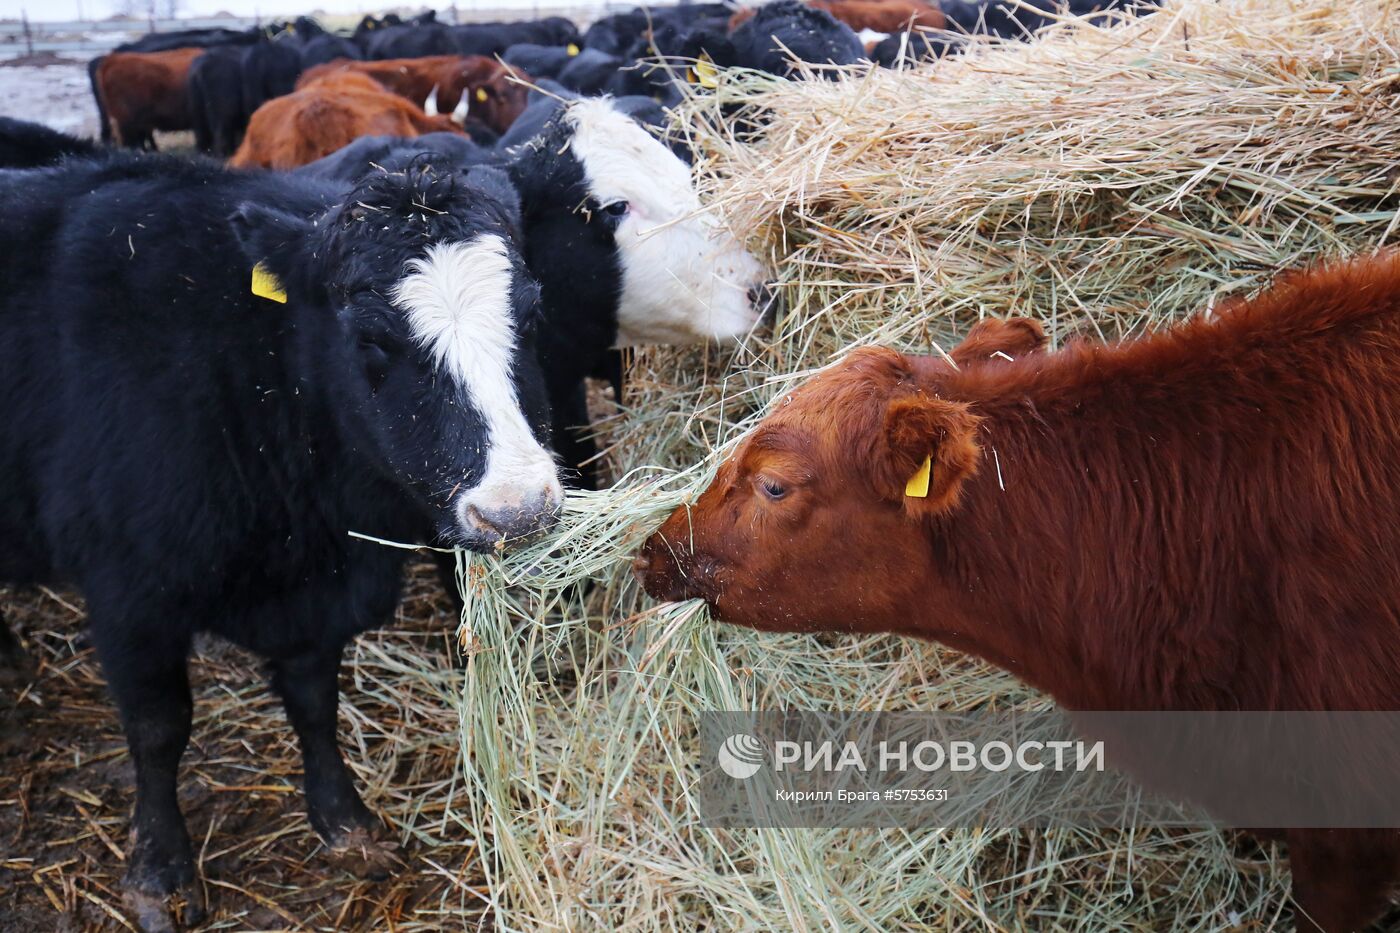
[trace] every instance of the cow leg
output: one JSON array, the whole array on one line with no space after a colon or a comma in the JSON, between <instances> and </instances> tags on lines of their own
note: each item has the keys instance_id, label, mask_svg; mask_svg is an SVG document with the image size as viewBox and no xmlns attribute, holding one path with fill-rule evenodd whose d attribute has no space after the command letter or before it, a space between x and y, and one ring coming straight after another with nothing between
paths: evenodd
<instances>
[{"instance_id":1,"label":"cow leg","mask_svg":"<svg viewBox=\"0 0 1400 933\"><path fill-rule=\"evenodd\" d=\"M332 852L336 862L360 876L379 881L388 877L395 858L388 849L375 841L382 824L364 804L356 790L337 743L338 677L343 646L273 661L271 683L281 700L301 744L304 763L304 790L310 823Z\"/></svg>"},{"instance_id":2,"label":"cow leg","mask_svg":"<svg viewBox=\"0 0 1400 933\"><path fill-rule=\"evenodd\" d=\"M1380 915L1388 903L1389 890L1400 867L1400 851L1392 832L1366 830L1299 830L1288 834L1290 867L1293 881L1293 895L1298 914L1296 925L1299 933L1348 933L1363 929Z\"/></svg>"},{"instance_id":3,"label":"cow leg","mask_svg":"<svg viewBox=\"0 0 1400 933\"><path fill-rule=\"evenodd\" d=\"M188 642L155 626L138 626L123 618L108 626L95 619L92 629L97 652L117 706L134 764L136 777L136 800L130 835L130 851L124 883L126 900L146 933L166 933L174 930L166 898L179 893L186 901L184 922L194 924L204 915L190 840L177 800L177 769L191 733L192 703L187 670Z\"/></svg>"}]
</instances>

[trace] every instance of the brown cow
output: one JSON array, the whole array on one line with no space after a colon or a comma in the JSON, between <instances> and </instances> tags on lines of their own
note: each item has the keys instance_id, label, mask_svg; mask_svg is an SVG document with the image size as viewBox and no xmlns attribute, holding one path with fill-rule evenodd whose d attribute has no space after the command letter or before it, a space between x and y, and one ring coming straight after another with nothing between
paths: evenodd
<instances>
[{"instance_id":1,"label":"brown cow","mask_svg":"<svg viewBox=\"0 0 1400 933\"><path fill-rule=\"evenodd\" d=\"M1072 710L1398 710L1400 700L1400 366L1400 257L1389 254L1285 277L1268 292L1150 337L1116 345L1080 343L1053 353L1036 353L1028 323L960 349L958 363L862 349L790 394L736 450L692 508L677 510L645 546L637 564L654 598L704 597L723 621L769 630L888 632L931 639L980 656L1020 676ZM1287 830L1297 905L1324 931L1353 930L1377 915L1400 868L1400 831L1388 830ZM933 470L925 496L909 495L906 486L928 457Z\"/></svg>"},{"instance_id":2,"label":"brown cow","mask_svg":"<svg viewBox=\"0 0 1400 933\"><path fill-rule=\"evenodd\" d=\"M244 140L228 164L238 167L295 168L333 153L361 136L381 135L411 137L433 132L462 132L448 116L430 116L416 106L362 74L340 73L321 78L287 95L267 101L252 115Z\"/></svg>"},{"instance_id":3,"label":"brown cow","mask_svg":"<svg viewBox=\"0 0 1400 933\"><path fill-rule=\"evenodd\" d=\"M894 33L916 26L932 29L946 29L946 18L938 8L921 0L805 0L808 6L826 11L858 33L866 29L883 33ZM728 29L732 32L755 15L758 7L745 7L737 11L729 20Z\"/></svg>"},{"instance_id":4,"label":"brown cow","mask_svg":"<svg viewBox=\"0 0 1400 933\"><path fill-rule=\"evenodd\" d=\"M160 52L116 52L105 55L95 68L95 85L107 117L113 140L120 146L155 148L153 130L175 131L192 129L193 122L187 86L188 73L192 62L207 50L201 48L179 48Z\"/></svg>"},{"instance_id":5,"label":"brown cow","mask_svg":"<svg viewBox=\"0 0 1400 933\"><path fill-rule=\"evenodd\" d=\"M434 103L427 108L430 113L449 112L459 124L464 124L468 116L479 120L497 134L504 133L525 108L529 89L518 81L528 77L488 56L445 56L369 61L337 60L309 69L297 83L299 88L328 75L347 72L365 75L391 91L419 104L431 99Z\"/></svg>"}]
</instances>

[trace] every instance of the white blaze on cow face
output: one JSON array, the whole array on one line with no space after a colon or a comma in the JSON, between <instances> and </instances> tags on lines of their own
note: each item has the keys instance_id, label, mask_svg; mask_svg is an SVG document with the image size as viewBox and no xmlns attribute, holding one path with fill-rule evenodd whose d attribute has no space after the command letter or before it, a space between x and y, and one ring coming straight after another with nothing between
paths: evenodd
<instances>
[{"instance_id":1,"label":"white blaze on cow face","mask_svg":"<svg viewBox=\"0 0 1400 933\"><path fill-rule=\"evenodd\" d=\"M522 536L547 524L558 511L563 496L552 455L536 440L520 408L511 373L518 348L511 312L512 265L505 244L498 235L482 234L468 242L438 243L429 247L425 257L408 262L409 273L396 287L392 300L405 312L410 333L431 355L439 369L456 382L486 424L486 467L479 482L458 494L454 509L464 538L476 542Z\"/></svg>"},{"instance_id":2,"label":"white blaze on cow face","mask_svg":"<svg viewBox=\"0 0 1400 933\"><path fill-rule=\"evenodd\" d=\"M582 166L591 197L600 207L625 200L629 208L615 231L622 279L617 346L693 343L709 339L732 340L750 332L761 314L752 297L763 281L763 268L713 216L703 212L687 165L634 120L614 108L606 98L580 100L569 105L568 118L573 130L571 149Z\"/></svg>"}]
</instances>

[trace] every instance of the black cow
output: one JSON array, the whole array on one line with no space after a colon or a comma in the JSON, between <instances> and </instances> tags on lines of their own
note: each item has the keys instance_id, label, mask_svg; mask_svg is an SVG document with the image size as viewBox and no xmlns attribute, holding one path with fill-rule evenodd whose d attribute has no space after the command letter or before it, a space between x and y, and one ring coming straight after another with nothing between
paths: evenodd
<instances>
[{"instance_id":1,"label":"black cow","mask_svg":"<svg viewBox=\"0 0 1400 933\"><path fill-rule=\"evenodd\" d=\"M602 93L618 70L626 61L618 56L602 52L593 48L584 48L578 55L573 57L560 71L557 76L558 83L579 94L593 96Z\"/></svg>"},{"instance_id":2,"label":"black cow","mask_svg":"<svg viewBox=\"0 0 1400 933\"><path fill-rule=\"evenodd\" d=\"M192 727L186 659L196 632L212 632L269 658L272 681L302 744L309 821L332 849L361 852L366 870L382 873L386 854L372 840L379 822L360 800L336 744L337 675L343 647L355 634L389 621L399 595L404 552L350 537L354 531L405 541L439 541L487 551L549 525L562 499L552 457L538 439L548 430L545 394L533 349L538 293L516 244L516 217L461 175L420 168L368 177L352 188L289 174L230 172L211 162L119 153L45 169L0 173L0 273L7 286L0 294L0 481L0 581L75 581L88 600L91 636L122 717L136 772L136 800L125 884L129 901L146 931L173 930L163 897L179 889L197 891L192 846L177 804L176 771Z\"/></svg>"},{"instance_id":3,"label":"black cow","mask_svg":"<svg viewBox=\"0 0 1400 933\"><path fill-rule=\"evenodd\" d=\"M38 124L0 116L0 168L27 168L51 165L73 155L88 155L97 151L97 147L92 141L75 137Z\"/></svg>"},{"instance_id":4,"label":"black cow","mask_svg":"<svg viewBox=\"0 0 1400 933\"><path fill-rule=\"evenodd\" d=\"M285 34L253 45L244 50L241 66L243 83L242 106L247 119L266 101L288 94L293 90L302 69L302 45L293 35Z\"/></svg>"},{"instance_id":5,"label":"black cow","mask_svg":"<svg viewBox=\"0 0 1400 933\"><path fill-rule=\"evenodd\" d=\"M575 25L564 17L551 17L541 20L517 22L494 22L465 24L450 28L459 55L501 56L511 46L522 44L533 44L551 47L572 45L577 49L582 40Z\"/></svg>"},{"instance_id":6,"label":"black cow","mask_svg":"<svg viewBox=\"0 0 1400 933\"><path fill-rule=\"evenodd\" d=\"M250 112L244 105L243 47L216 47L204 53L192 63L188 78L188 88L196 145L200 151L226 157L236 150L242 138Z\"/></svg>"},{"instance_id":7,"label":"black cow","mask_svg":"<svg viewBox=\"0 0 1400 933\"><path fill-rule=\"evenodd\" d=\"M303 42L301 48L301 70L305 71L317 65L340 59L359 60L363 58L364 54L360 46L350 39L329 33L323 32Z\"/></svg>"},{"instance_id":8,"label":"black cow","mask_svg":"<svg viewBox=\"0 0 1400 933\"><path fill-rule=\"evenodd\" d=\"M517 43L508 47L502 56L502 60L507 64L526 73L535 79L548 78L552 79L557 77L559 73L580 51L579 47L543 45L531 43Z\"/></svg>"},{"instance_id":9,"label":"black cow","mask_svg":"<svg viewBox=\"0 0 1400 933\"><path fill-rule=\"evenodd\" d=\"M459 54L449 27L439 23L411 24L384 27L368 34L366 45L366 59L377 60Z\"/></svg>"},{"instance_id":10,"label":"black cow","mask_svg":"<svg viewBox=\"0 0 1400 933\"><path fill-rule=\"evenodd\" d=\"M504 159L498 157L490 150L457 133L428 133L412 139L386 136L361 137L338 151L294 170L297 174L349 183L357 181L374 167L385 170L398 167L407 157L434 156L432 163L455 171L471 167L504 164ZM512 190L510 201L518 201L518 195Z\"/></svg>"},{"instance_id":11,"label":"black cow","mask_svg":"<svg viewBox=\"0 0 1400 933\"><path fill-rule=\"evenodd\" d=\"M753 17L738 27L727 39L711 31L695 30L692 51L705 51L716 64L759 70L786 77L795 77L800 71L799 62L814 65L846 65L865 60L865 51L859 39L849 27L833 18L829 13L808 6L798 0L777 0L760 8Z\"/></svg>"}]
</instances>

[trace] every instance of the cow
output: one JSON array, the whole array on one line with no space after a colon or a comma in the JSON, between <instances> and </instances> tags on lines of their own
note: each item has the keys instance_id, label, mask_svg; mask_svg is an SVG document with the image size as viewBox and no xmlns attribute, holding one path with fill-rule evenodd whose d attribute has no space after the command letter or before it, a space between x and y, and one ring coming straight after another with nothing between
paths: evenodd
<instances>
[{"instance_id":1,"label":"cow","mask_svg":"<svg viewBox=\"0 0 1400 933\"><path fill-rule=\"evenodd\" d=\"M298 85L303 86L326 76L346 72L367 76L387 89L416 103L432 100L432 105L424 109L434 115L441 111L451 113L457 122L464 125L468 117L473 117L496 134L504 133L525 108L528 89L522 82L525 77L508 66L487 57L447 55L413 59L331 62L306 72Z\"/></svg>"},{"instance_id":2,"label":"cow","mask_svg":"<svg viewBox=\"0 0 1400 933\"><path fill-rule=\"evenodd\" d=\"M553 16L541 20L516 22L472 23L451 27L450 32L460 55L500 56L512 46L527 43L550 47L573 47L577 51L582 40L576 26L564 17Z\"/></svg>"},{"instance_id":3,"label":"cow","mask_svg":"<svg viewBox=\"0 0 1400 933\"><path fill-rule=\"evenodd\" d=\"M675 512L646 543L637 561L648 592L658 599L704 598L721 621L772 631L891 632L938 641L1006 668L1071 710L1400 710L1400 588L1393 582L1400 549L1400 424L1391 415L1400 401L1400 254L1391 252L1287 275L1258 297L1236 300L1161 333L1118 344L1077 343L1055 352L1036 351L1022 323L1017 346L956 364L877 348L858 350L791 393L739 444L699 499ZM1388 830L1286 830L1301 928L1338 932L1361 928L1386 905L1386 890L1400 875L1400 831Z\"/></svg>"},{"instance_id":4,"label":"cow","mask_svg":"<svg viewBox=\"0 0 1400 933\"><path fill-rule=\"evenodd\" d=\"M766 293L764 267L708 214L703 212L687 164L653 136L617 102L604 98L552 102L534 135L495 155L491 162L507 171L521 198L526 261L540 283L544 322L537 345L553 412L552 442L578 486L597 486L596 445L588 433L585 377L610 370L610 351L620 347L738 340L757 325ZM333 156L303 171L353 177L353 164ZM374 159L389 159L389 152L364 153L363 171L378 172ZM419 149L418 140L405 140L397 149L411 154Z\"/></svg>"},{"instance_id":5,"label":"cow","mask_svg":"<svg viewBox=\"0 0 1400 933\"><path fill-rule=\"evenodd\" d=\"M273 38L251 45L244 50L241 63L242 83L242 105L245 113L251 115L265 102L290 93L295 87L302 70L302 43L295 37L295 33L285 32Z\"/></svg>"},{"instance_id":6,"label":"cow","mask_svg":"<svg viewBox=\"0 0 1400 933\"><path fill-rule=\"evenodd\" d=\"M165 51L110 53L99 60L94 73L96 93L100 101L100 111L105 114L110 137L118 146L156 149L153 132L187 130L193 128L187 81L191 65L205 50L200 47L184 47Z\"/></svg>"},{"instance_id":7,"label":"cow","mask_svg":"<svg viewBox=\"0 0 1400 933\"><path fill-rule=\"evenodd\" d=\"M559 72L557 79L560 84L573 92L586 96L595 96L602 93L617 72L627 62L622 57L602 52L592 48L584 48L580 53L565 64Z\"/></svg>"},{"instance_id":8,"label":"cow","mask_svg":"<svg viewBox=\"0 0 1400 933\"><path fill-rule=\"evenodd\" d=\"M502 62L536 79L543 78L556 78L560 72L581 50L577 44L569 46L549 46L530 43L518 43L508 47L502 55Z\"/></svg>"},{"instance_id":9,"label":"cow","mask_svg":"<svg viewBox=\"0 0 1400 933\"><path fill-rule=\"evenodd\" d=\"M358 60L363 58L363 50L351 39L326 32L322 32L304 41L301 46L301 69L305 71L318 65L340 59Z\"/></svg>"},{"instance_id":10,"label":"cow","mask_svg":"<svg viewBox=\"0 0 1400 933\"><path fill-rule=\"evenodd\" d=\"M432 132L461 132L449 116L426 114L423 110L364 75L338 72L316 80L285 96L268 101L252 115L244 140L228 163L234 167L296 168L328 155L362 136L386 135L410 137Z\"/></svg>"},{"instance_id":11,"label":"cow","mask_svg":"<svg viewBox=\"0 0 1400 933\"><path fill-rule=\"evenodd\" d=\"M337 674L344 646L359 632L390 622L400 591L405 552L352 537L351 532L493 552L546 530L558 514L562 491L545 438L549 413L533 345L539 298L518 246L518 214L464 176L420 167L368 177L351 187L288 174L234 172L206 160L112 152L52 168L0 173L0 233L5 241L0 318L8 337L0 346L0 482L0 581L72 581L88 600L90 635L121 716L136 771L136 801L124 883L128 903L145 931L173 931L164 898L179 890L197 902L194 853L177 802L176 771L192 729L187 659L195 633L210 632L262 655L303 749L305 802L311 824L329 847L378 877L390 861L375 839L380 823L361 801L336 745Z\"/></svg>"},{"instance_id":12,"label":"cow","mask_svg":"<svg viewBox=\"0 0 1400 933\"><path fill-rule=\"evenodd\" d=\"M196 145L200 151L226 157L233 153L241 141L248 117L243 95L243 47L223 46L209 49L195 59L190 68L188 79L188 93Z\"/></svg>"},{"instance_id":13,"label":"cow","mask_svg":"<svg viewBox=\"0 0 1400 933\"><path fill-rule=\"evenodd\" d=\"M98 150L92 141L75 137L38 124L0 116L0 168L31 168L53 164L73 155L90 155Z\"/></svg>"},{"instance_id":14,"label":"cow","mask_svg":"<svg viewBox=\"0 0 1400 933\"><path fill-rule=\"evenodd\" d=\"M420 24L387 25L368 34L365 58L372 60L381 59L398 59L458 54L458 47L448 26L434 22Z\"/></svg>"},{"instance_id":15,"label":"cow","mask_svg":"<svg viewBox=\"0 0 1400 933\"><path fill-rule=\"evenodd\" d=\"M847 65L866 60L864 46L851 28L825 11L795 0L777 0L761 7L726 36L724 30L711 27L696 27L687 38L687 56L695 59L704 54L717 65L758 70L784 77L796 77L803 73L803 66Z\"/></svg>"}]
</instances>

